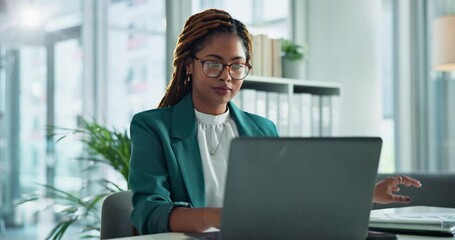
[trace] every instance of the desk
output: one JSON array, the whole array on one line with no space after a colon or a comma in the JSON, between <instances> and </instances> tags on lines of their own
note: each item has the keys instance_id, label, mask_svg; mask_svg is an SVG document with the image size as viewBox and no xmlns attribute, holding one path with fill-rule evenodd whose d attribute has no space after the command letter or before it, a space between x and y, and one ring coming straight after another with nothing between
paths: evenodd
<instances>
[{"instance_id":1,"label":"desk","mask_svg":"<svg viewBox=\"0 0 455 240\"><path fill-rule=\"evenodd\" d=\"M156 234L140 236L133 237L119 238L114 239L116 240L186 240L190 239L189 237L182 233L162 233L160 234ZM398 235L398 236L397 240L454 240L455 238L445 237L434 237L426 236L406 235Z\"/></svg>"}]
</instances>

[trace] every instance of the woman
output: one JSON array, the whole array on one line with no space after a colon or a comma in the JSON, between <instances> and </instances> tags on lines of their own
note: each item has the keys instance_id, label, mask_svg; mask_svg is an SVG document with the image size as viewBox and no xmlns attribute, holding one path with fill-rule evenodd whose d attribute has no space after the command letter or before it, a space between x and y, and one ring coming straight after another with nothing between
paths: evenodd
<instances>
[{"instance_id":1,"label":"woman","mask_svg":"<svg viewBox=\"0 0 455 240\"><path fill-rule=\"evenodd\" d=\"M187 21L179 38L174 57L174 72L165 95L159 105L158 109L142 112L135 115L131 123L132 152L129 181L133 194L134 209L131 216L132 222L141 234L173 231L182 232L201 232L213 227L219 228L229 145L230 140L237 136L265 136L274 137L278 136L275 125L268 119L242 111L230 101L239 91L245 78L251 68L250 64L252 47L249 32L241 22L233 18L225 11L211 9L191 16ZM394 195L393 191L398 191L398 184L419 187L420 183L416 180L405 176L384 179L378 183L375 190L374 200L379 203L398 202L410 202L410 197Z\"/></svg>"}]
</instances>

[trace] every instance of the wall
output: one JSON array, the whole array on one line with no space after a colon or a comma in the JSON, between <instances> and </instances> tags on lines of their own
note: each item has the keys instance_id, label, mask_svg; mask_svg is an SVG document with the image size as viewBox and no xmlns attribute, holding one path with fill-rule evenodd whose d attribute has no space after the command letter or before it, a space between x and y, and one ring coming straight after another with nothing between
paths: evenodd
<instances>
[{"instance_id":1,"label":"wall","mask_svg":"<svg viewBox=\"0 0 455 240\"><path fill-rule=\"evenodd\" d=\"M343 84L340 106L340 124L339 131L340 135L380 135L380 128L382 115L381 86L380 76L381 64L380 59L382 1L342 0L308 0L308 18L307 39L310 50L310 61L307 67L307 75L310 80L339 82Z\"/></svg>"}]
</instances>

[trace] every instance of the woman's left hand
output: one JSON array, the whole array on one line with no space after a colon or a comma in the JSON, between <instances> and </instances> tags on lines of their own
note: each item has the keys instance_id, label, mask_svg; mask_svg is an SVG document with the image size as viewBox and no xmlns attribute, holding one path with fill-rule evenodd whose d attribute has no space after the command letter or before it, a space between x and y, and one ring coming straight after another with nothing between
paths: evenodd
<instances>
[{"instance_id":1,"label":"woman's left hand","mask_svg":"<svg viewBox=\"0 0 455 240\"><path fill-rule=\"evenodd\" d=\"M408 176L400 175L401 176L388 177L376 183L373 200L374 202L383 204L392 203L408 203L412 200L410 196L401 195L393 194L401 189L397 185L402 185L410 187L410 186L414 187L419 188L421 187L421 183L417 180Z\"/></svg>"}]
</instances>

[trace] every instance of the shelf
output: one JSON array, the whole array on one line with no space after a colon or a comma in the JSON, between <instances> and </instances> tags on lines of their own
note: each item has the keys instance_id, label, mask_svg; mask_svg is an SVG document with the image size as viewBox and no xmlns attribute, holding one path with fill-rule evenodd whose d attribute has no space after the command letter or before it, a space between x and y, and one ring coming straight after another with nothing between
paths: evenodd
<instances>
[{"instance_id":1,"label":"shelf","mask_svg":"<svg viewBox=\"0 0 455 240\"><path fill-rule=\"evenodd\" d=\"M241 90L239 95L238 100L244 110L253 113L266 117L274 122L281 136L311 136L315 137L324 136L330 136L337 133L338 119L339 112L338 101L341 91L341 83L325 82L296 79L256 76L252 75L247 77L244 81L242 87L245 91Z\"/></svg>"},{"instance_id":2,"label":"shelf","mask_svg":"<svg viewBox=\"0 0 455 240\"><path fill-rule=\"evenodd\" d=\"M341 96L341 84L337 83L306 80L297 79L281 78L272 77L254 76L248 76L244 81L242 88L249 89L253 89L263 91L272 91L282 93L290 92L291 93L308 93L318 95L322 95Z\"/></svg>"}]
</instances>

